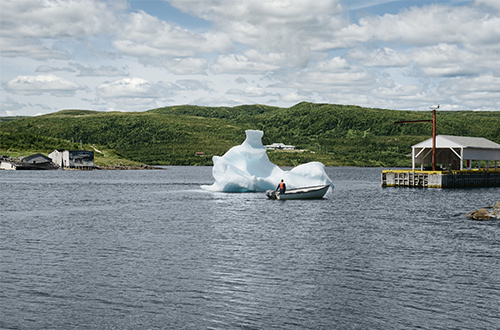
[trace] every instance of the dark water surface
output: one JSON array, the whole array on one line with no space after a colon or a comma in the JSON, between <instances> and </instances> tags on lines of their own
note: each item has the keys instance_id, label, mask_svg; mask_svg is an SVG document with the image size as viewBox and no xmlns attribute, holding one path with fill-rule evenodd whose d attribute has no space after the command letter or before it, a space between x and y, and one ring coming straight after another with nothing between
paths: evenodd
<instances>
[{"instance_id":1,"label":"dark water surface","mask_svg":"<svg viewBox=\"0 0 500 330\"><path fill-rule=\"evenodd\" d=\"M500 188L446 190L381 188L379 168L327 168L336 188L323 201L268 201L263 193L224 194L203 192L198 185L213 183L210 167L169 167L164 170L144 171L0 171L0 329L496 329L500 328L500 221L476 222L459 215L500 201Z\"/></svg>"}]
</instances>

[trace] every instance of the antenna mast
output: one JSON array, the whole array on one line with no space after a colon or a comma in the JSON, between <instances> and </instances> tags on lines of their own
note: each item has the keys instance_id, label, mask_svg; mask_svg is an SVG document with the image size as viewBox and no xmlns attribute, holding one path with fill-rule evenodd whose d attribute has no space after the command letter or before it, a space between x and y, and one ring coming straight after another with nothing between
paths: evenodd
<instances>
[{"instance_id":1,"label":"antenna mast","mask_svg":"<svg viewBox=\"0 0 500 330\"><path fill-rule=\"evenodd\" d=\"M407 121L403 121L395 122L394 125L400 124L417 123L432 122L433 126L433 133L432 140L433 144L432 151L432 170L435 171L436 169L436 111L440 106L438 103L437 107L431 107L432 111L432 116L433 114L432 120L427 120Z\"/></svg>"}]
</instances>

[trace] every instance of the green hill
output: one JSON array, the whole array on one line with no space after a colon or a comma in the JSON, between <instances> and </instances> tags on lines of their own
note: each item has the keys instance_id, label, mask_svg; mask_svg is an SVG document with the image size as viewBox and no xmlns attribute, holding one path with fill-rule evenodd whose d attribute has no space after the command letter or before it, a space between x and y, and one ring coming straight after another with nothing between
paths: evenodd
<instances>
[{"instance_id":1,"label":"green hill","mask_svg":"<svg viewBox=\"0 0 500 330\"><path fill-rule=\"evenodd\" d=\"M47 153L55 149L89 149L93 146L106 152L96 155L96 163L106 163L106 157L157 165L212 165L212 155L223 155L230 147L243 143L246 129L258 129L264 131L263 144L278 142L295 145L306 152L269 152L270 160L280 165L296 165L315 160L331 166L411 166L411 160L408 156L412 145L430 137L432 133L432 124L393 125L395 121L431 119L431 112L389 110L327 104L316 104L303 102L289 108L284 108L259 105L248 105L233 107L205 107L184 105L155 109L143 112L104 112L84 110L65 110L43 116L31 117L18 117L8 120L0 120L0 154L27 154L35 152ZM437 119L437 134L485 137L500 144L500 112L439 111ZM195 152L203 152L204 156L196 156Z\"/></svg>"}]
</instances>

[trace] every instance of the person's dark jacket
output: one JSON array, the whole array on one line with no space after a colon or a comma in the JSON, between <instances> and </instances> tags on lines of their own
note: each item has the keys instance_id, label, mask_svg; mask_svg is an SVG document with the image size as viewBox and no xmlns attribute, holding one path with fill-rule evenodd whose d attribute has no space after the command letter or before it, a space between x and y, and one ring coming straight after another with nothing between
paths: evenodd
<instances>
[{"instance_id":1,"label":"person's dark jacket","mask_svg":"<svg viewBox=\"0 0 500 330\"><path fill-rule=\"evenodd\" d=\"M286 189L286 184L284 182L280 182L277 187L276 190L277 192L279 189L280 194L281 194L285 193Z\"/></svg>"}]
</instances>

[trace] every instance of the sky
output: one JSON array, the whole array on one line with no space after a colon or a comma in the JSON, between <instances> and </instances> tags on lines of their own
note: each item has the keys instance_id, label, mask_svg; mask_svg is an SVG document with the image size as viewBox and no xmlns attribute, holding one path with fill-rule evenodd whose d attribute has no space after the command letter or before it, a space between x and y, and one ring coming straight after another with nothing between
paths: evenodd
<instances>
[{"instance_id":1,"label":"sky","mask_svg":"<svg viewBox=\"0 0 500 330\"><path fill-rule=\"evenodd\" d=\"M288 107L303 101L402 110L426 110L439 104L442 110L500 110L500 1L496 0L314 0L0 0L0 116L39 115L66 109L84 109L106 111L141 111L173 105L228 106L255 104Z\"/></svg>"}]
</instances>

